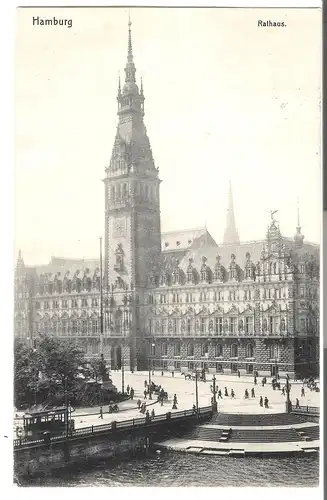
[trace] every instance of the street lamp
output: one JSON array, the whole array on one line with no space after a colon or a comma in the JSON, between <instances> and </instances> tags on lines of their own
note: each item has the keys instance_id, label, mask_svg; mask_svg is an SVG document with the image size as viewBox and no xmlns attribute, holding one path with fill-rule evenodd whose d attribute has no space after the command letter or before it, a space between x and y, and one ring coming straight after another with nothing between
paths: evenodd
<instances>
[{"instance_id":1,"label":"street lamp","mask_svg":"<svg viewBox=\"0 0 327 500\"><path fill-rule=\"evenodd\" d=\"M290 413L292 409L292 405L290 399L290 389L289 376L287 373L286 378L286 412L289 413Z\"/></svg>"},{"instance_id":2,"label":"street lamp","mask_svg":"<svg viewBox=\"0 0 327 500\"><path fill-rule=\"evenodd\" d=\"M196 405L197 415L198 413L199 408L198 399L198 375L197 368L195 368L195 382L196 398Z\"/></svg>"},{"instance_id":3,"label":"street lamp","mask_svg":"<svg viewBox=\"0 0 327 500\"><path fill-rule=\"evenodd\" d=\"M151 361L150 357L151 353L151 349L156 346L155 345L154 342L150 343L149 341L149 348L148 365L148 371L149 389L149 399L152 400L151 382Z\"/></svg>"},{"instance_id":4,"label":"street lamp","mask_svg":"<svg viewBox=\"0 0 327 500\"><path fill-rule=\"evenodd\" d=\"M211 387L210 387L213 394L212 402L212 406L213 412L217 413L217 400L216 395L218 391L218 389L216 385L216 378L214 374L213 377L212 381L213 383Z\"/></svg>"}]
</instances>

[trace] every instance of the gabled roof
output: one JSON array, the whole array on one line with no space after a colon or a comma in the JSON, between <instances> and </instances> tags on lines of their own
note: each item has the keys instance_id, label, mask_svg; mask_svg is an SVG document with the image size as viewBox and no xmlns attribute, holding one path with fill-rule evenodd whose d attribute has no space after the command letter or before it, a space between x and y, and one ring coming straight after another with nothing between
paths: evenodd
<instances>
[{"instance_id":1,"label":"gabled roof","mask_svg":"<svg viewBox=\"0 0 327 500\"><path fill-rule=\"evenodd\" d=\"M167 252L173 252L204 247L204 246L213 247L217 247L217 244L213 238L208 231L204 226L203 228L190 229L166 232L161 234L161 245L162 251Z\"/></svg>"}]
</instances>

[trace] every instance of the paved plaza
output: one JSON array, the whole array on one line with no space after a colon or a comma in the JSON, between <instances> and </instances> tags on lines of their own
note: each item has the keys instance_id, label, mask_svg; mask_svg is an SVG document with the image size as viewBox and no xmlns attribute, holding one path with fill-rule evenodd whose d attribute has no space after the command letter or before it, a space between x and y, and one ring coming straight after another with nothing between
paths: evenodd
<instances>
[{"instance_id":1,"label":"paved plaza","mask_svg":"<svg viewBox=\"0 0 327 500\"><path fill-rule=\"evenodd\" d=\"M152 405L148 408L155 411L156 415L162 414L168 411L178 411L191 408L196 402L196 396L195 381L185 380L184 376L175 372L174 377L167 371L162 377L161 372L156 371L150 378L156 385L161 385L168 394L169 400L162 406L157 402L154 394L152 401L148 399L144 400L144 381L148 379L148 372L124 372L125 390L128 385L135 390L134 401L119 403L120 413L109 414L107 406L103 407L103 419L99 419L99 408L88 408L76 410L73 416L75 420L75 427L78 428L110 422L114 420L118 421L142 417L136 405L138 399ZM216 374L216 385L222 389L223 399L218 399L218 410L228 413L280 413L285 411L286 396L281 395L281 391L273 390L269 378L265 387L261 387L261 377L258 378L258 384L254 387L254 379L250 377L225 376ZM301 391L302 383L291 381L291 400L295 405L295 398L299 399L301 405L320 406L320 393L312 392L305 387L305 397L301 397ZM212 394L210 388L212 384L212 375L208 375L206 382L198 381L198 398L199 406L206 406L210 405ZM121 371L112 371L111 376L114 384L119 391L122 387L122 376ZM260 395L269 399L269 409L262 408L259 404ZM244 399L245 388L251 393L253 386L255 390L255 398ZM235 399L224 397L224 387L227 387L229 395L232 388L235 393ZM172 410L172 401L175 393L178 401L177 410ZM281 379L281 387L286 383ZM85 413L95 413L85 417Z\"/></svg>"},{"instance_id":2,"label":"paved plaza","mask_svg":"<svg viewBox=\"0 0 327 500\"><path fill-rule=\"evenodd\" d=\"M144 383L148 378L148 372L124 372L125 390L128 384L135 392L133 401L129 400L118 404L120 412L108 414L108 405L103 406L103 419L99 418L99 407L78 408L72 414L76 429L96 425L142 417L137 407L137 400L145 401L150 412L153 408L156 415L182 410L189 409L196 403L196 388L195 381L185 380L184 376L179 373L175 373L173 378L171 372L164 372L163 376L157 370L150 378L156 385L161 385L168 394L168 399L162 407L156 400L155 394L152 400L144 399ZM218 399L218 411L229 413L284 413L286 397L282 395L281 391L273 390L269 378L264 388L261 384L262 377L258 377L258 383L255 387L253 377L241 377L216 374L216 384L222 391L223 399ZM320 407L320 393L312 392L305 387L305 397L301 397L301 391L302 383L291 381L291 400L294 404L297 397L302 405ZM207 375L207 382L198 381L198 403L200 407L210 405L212 395L210 387L212 386L212 375ZM122 371L112 371L111 376L114 384L120 392L122 388ZM269 399L269 409L260 407L259 402L260 395ZM251 393L253 386L255 390L255 398L244 399L245 388ZM225 397L223 392L226 386L230 395L231 389L235 391L235 398ZM178 401L177 410L172 409L174 393ZM281 386L285 385L285 379L280 379ZM23 416L23 412L19 412L19 416Z\"/></svg>"}]
</instances>

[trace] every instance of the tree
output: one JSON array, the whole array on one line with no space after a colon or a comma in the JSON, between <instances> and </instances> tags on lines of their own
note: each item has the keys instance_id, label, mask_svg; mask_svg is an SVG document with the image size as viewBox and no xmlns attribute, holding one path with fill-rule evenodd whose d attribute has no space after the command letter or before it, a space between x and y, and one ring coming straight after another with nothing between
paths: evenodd
<instances>
[{"instance_id":1,"label":"tree","mask_svg":"<svg viewBox=\"0 0 327 500\"><path fill-rule=\"evenodd\" d=\"M64 389L65 385L69 389L77 380L86 379L88 375L87 364L84 353L78 346L76 342L69 340L63 340L48 336L43 336L38 344L38 365L41 377L52 384L56 385L60 384Z\"/></svg>"},{"instance_id":2,"label":"tree","mask_svg":"<svg viewBox=\"0 0 327 500\"><path fill-rule=\"evenodd\" d=\"M30 403L32 399L32 393L33 389L36 390L36 382L37 362L35 352L31 349L23 342L21 340L15 339L14 344L14 395L15 405L18 406L23 403Z\"/></svg>"}]
</instances>

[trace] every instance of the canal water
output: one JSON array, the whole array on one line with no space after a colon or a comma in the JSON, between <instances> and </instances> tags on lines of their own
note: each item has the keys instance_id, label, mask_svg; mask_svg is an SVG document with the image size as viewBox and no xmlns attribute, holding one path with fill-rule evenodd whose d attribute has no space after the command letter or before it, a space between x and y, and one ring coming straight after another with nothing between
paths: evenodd
<instances>
[{"instance_id":1,"label":"canal water","mask_svg":"<svg viewBox=\"0 0 327 500\"><path fill-rule=\"evenodd\" d=\"M29 482L23 481L22 486L68 487L72 486L85 487L182 487L209 487L222 487L226 486L233 487L245 486L250 487L266 487L270 486L293 487L314 487L319 485L319 460L317 456L304 457L272 458L257 458L251 457L243 458L202 456L174 453L167 453L146 458L139 458L114 464L110 462L98 464L89 468L69 470L56 476L52 475L46 478L35 478Z\"/></svg>"}]
</instances>

